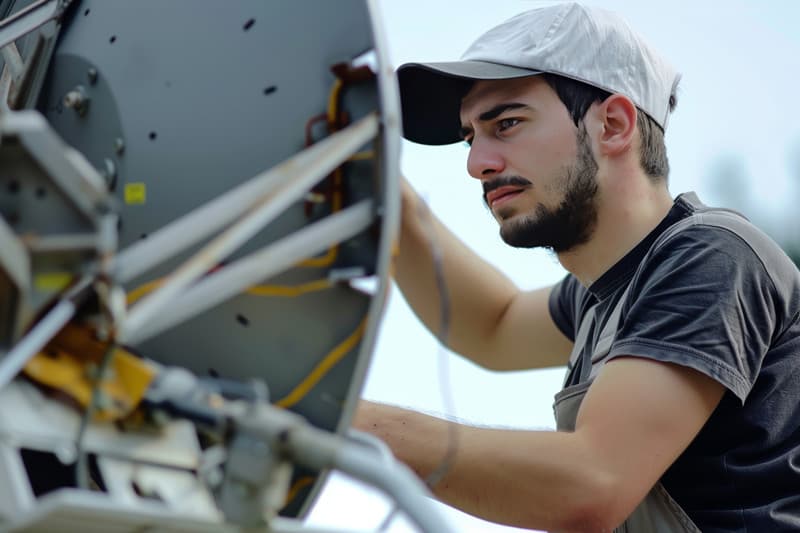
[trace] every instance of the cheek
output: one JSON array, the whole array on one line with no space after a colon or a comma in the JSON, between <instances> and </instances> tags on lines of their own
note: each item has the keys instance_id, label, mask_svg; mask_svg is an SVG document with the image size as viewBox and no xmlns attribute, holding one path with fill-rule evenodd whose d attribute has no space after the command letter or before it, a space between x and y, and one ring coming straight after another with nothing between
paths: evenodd
<instances>
[{"instance_id":1,"label":"cheek","mask_svg":"<svg viewBox=\"0 0 800 533\"><path fill-rule=\"evenodd\" d=\"M565 168L569 167L574 163L576 155L576 143L574 135L560 132L544 131L530 136L524 142L526 148L523 155L528 172L532 172L532 178L545 181L540 185L546 185L555 177L563 174Z\"/></svg>"},{"instance_id":2,"label":"cheek","mask_svg":"<svg viewBox=\"0 0 800 533\"><path fill-rule=\"evenodd\" d=\"M542 141L546 146L546 150L551 160L558 163L561 167L570 164L574 161L577 154L577 139L575 131L572 129L559 128L561 129L551 131Z\"/></svg>"}]
</instances>

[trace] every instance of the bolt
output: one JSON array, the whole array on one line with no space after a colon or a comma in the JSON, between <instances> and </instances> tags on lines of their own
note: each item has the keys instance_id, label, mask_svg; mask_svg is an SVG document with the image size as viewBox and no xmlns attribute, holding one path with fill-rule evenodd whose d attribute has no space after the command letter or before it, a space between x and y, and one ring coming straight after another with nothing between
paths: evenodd
<instances>
[{"instance_id":1,"label":"bolt","mask_svg":"<svg viewBox=\"0 0 800 533\"><path fill-rule=\"evenodd\" d=\"M88 80L91 85L95 85L97 81L98 77L98 71L94 68L89 68L87 72L87 74Z\"/></svg>"},{"instance_id":2,"label":"bolt","mask_svg":"<svg viewBox=\"0 0 800 533\"><path fill-rule=\"evenodd\" d=\"M85 115L86 111L88 110L89 98L83 86L78 85L64 96L63 103L65 107L73 109L81 116Z\"/></svg>"},{"instance_id":3,"label":"bolt","mask_svg":"<svg viewBox=\"0 0 800 533\"><path fill-rule=\"evenodd\" d=\"M84 103L85 99L83 95L78 91L74 90L67 93L64 98L64 105L69 108L76 108Z\"/></svg>"},{"instance_id":4,"label":"bolt","mask_svg":"<svg viewBox=\"0 0 800 533\"><path fill-rule=\"evenodd\" d=\"M117 137L114 141L114 148L116 152L118 155L122 155L125 149L125 144L123 139L119 137Z\"/></svg>"},{"instance_id":5,"label":"bolt","mask_svg":"<svg viewBox=\"0 0 800 533\"><path fill-rule=\"evenodd\" d=\"M114 191L116 187L117 177L117 172L116 167L113 161L109 158L105 158L103 167L100 172L106 183L109 191Z\"/></svg>"}]
</instances>

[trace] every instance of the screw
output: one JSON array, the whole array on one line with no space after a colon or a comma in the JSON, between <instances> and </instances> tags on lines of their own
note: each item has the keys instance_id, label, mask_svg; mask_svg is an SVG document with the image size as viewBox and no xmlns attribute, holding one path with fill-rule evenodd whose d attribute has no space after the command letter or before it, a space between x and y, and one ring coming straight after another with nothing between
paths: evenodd
<instances>
[{"instance_id":1,"label":"screw","mask_svg":"<svg viewBox=\"0 0 800 533\"><path fill-rule=\"evenodd\" d=\"M114 141L114 148L116 152L118 155L122 155L125 149L125 144L123 139L119 137L117 137Z\"/></svg>"},{"instance_id":2,"label":"screw","mask_svg":"<svg viewBox=\"0 0 800 533\"><path fill-rule=\"evenodd\" d=\"M87 74L88 80L91 85L95 85L97 81L98 77L98 71L94 68L89 68L87 72Z\"/></svg>"},{"instance_id":3,"label":"screw","mask_svg":"<svg viewBox=\"0 0 800 533\"><path fill-rule=\"evenodd\" d=\"M65 107L73 109L81 116L85 115L86 111L88 110L89 98L84 87L79 85L65 95L63 99L63 103Z\"/></svg>"},{"instance_id":4,"label":"screw","mask_svg":"<svg viewBox=\"0 0 800 533\"><path fill-rule=\"evenodd\" d=\"M103 167L100 171L101 176L105 179L107 185L109 190L112 191L116 189L117 173L116 166L112 160L108 158L105 158Z\"/></svg>"}]
</instances>

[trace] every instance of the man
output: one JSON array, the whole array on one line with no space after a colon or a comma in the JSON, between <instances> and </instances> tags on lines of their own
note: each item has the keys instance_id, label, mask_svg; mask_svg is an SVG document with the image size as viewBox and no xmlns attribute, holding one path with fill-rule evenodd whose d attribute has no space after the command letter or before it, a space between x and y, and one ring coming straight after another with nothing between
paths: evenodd
<instances>
[{"instance_id":1,"label":"man","mask_svg":"<svg viewBox=\"0 0 800 533\"><path fill-rule=\"evenodd\" d=\"M524 292L466 248L423 208L410 187L404 186L402 227L396 279L410 305L433 332L447 330L447 346L488 369L506 370L568 364L565 388L556 398L557 432L515 431L457 426L458 450L433 492L443 501L489 520L522 527L562 531L775 531L800 529L800 274L780 249L739 215L706 207L691 193L672 199L667 188L668 167L662 134L675 104L679 75L616 15L574 4L560 4L523 13L481 36L457 63L407 64L398 69L406 138L426 144L469 143L468 172L483 185L485 201L500 226L500 235L510 246L551 248L570 274L553 288ZM432 475L447 452L449 425L440 419L388 406L364 402L356 418L356 426L382 437L422 478ZM450 311L446 324L440 323L440 296L447 299ZM442 260L435 260L428 243L433 230ZM442 271L446 294L440 294L436 268Z\"/></svg>"}]
</instances>

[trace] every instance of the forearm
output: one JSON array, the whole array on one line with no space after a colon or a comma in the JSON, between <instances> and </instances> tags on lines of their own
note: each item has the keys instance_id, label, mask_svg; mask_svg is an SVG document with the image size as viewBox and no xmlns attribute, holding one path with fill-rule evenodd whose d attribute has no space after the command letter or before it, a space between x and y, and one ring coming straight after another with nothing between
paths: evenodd
<instances>
[{"instance_id":1,"label":"forearm","mask_svg":"<svg viewBox=\"0 0 800 533\"><path fill-rule=\"evenodd\" d=\"M585 465L592 465L591 452L575 434L556 432L510 431L456 425L458 438L456 455L445 476L433 489L436 496L444 502L472 514L488 520L513 526L557 531L590 530L606 519L596 516L597 510L610 507L605 500L610 497L609 480ZM424 479L439 465L447 450L448 442L448 421L397 408L365 402L360 406L356 421L357 428L370 432L387 442L398 458Z\"/></svg>"},{"instance_id":2,"label":"forearm","mask_svg":"<svg viewBox=\"0 0 800 533\"><path fill-rule=\"evenodd\" d=\"M441 332L441 289L445 289L449 304L448 338L445 343L453 350L481 364L487 353L493 330L497 325L506 307L518 291L517 287L503 274L471 250L436 218L415 194L405 201L395 278L407 301L416 314L432 333L438 336ZM441 269L446 285L441 288L437 278L436 267ZM439 264L435 263L433 248L438 252Z\"/></svg>"}]
</instances>

